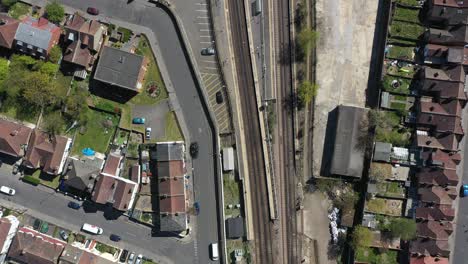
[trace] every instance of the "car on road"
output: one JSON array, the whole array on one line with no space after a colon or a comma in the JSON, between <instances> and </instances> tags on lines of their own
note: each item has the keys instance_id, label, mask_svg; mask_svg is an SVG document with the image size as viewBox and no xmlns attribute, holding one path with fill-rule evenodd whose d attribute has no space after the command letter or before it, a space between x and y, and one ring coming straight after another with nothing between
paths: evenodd
<instances>
[{"instance_id":1,"label":"car on road","mask_svg":"<svg viewBox=\"0 0 468 264\"><path fill-rule=\"evenodd\" d=\"M68 207L74 209L78 210L81 206L79 206L81 205L75 202L71 201L68 203Z\"/></svg>"},{"instance_id":2,"label":"car on road","mask_svg":"<svg viewBox=\"0 0 468 264\"><path fill-rule=\"evenodd\" d=\"M140 253L137 257L135 264L141 264L143 256L142 256Z\"/></svg>"},{"instance_id":3,"label":"car on road","mask_svg":"<svg viewBox=\"0 0 468 264\"><path fill-rule=\"evenodd\" d=\"M218 243L213 243L211 244L210 245L210 255L211 259L215 261L219 259Z\"/></svg>"},{"instance_id":4,"label":"car on road","mask_svg":"<svg viewBox=\"0 0 468 264\"><path fill-rule=\"evenodd\" d=\"M59 230L61 231L59 233L61 238L65 241L67 241L69 236L67 232L63 230Z\"/></svg>"},{"instance_id":5,"label":"car on road","mask_svg":"<svg viewBox=\"0 0 468 264\"><path fill-rule=\"evenodd\" d=\"M201 51L201 54L205 56L207 56L214 55L215 53L215 49L211 47L207 48L203 48Z\"/></svg>"},{"instance_id":6,"label":"car on road","mask_svg":"<svg viewBox=\"0 0 468 264\"><path fill-rule=\"evenodd\" d=\"M11 195L11 196L15 195L16 191L13 189L9 187L5 186L1 186L0 188L0 192L5 193L3 194Z\"/></svg>"},{"instance_id":7,"label":"car on road","mask_svg":"<svg viewBox=\"0 0 468 264\"><path fill-rule=\"evenodd\" d=\"M121 237L120 236L115 234L111 234L110 236L110 240L111 240L115 242L119 242L121 239Z\"/></svg>"},{"instance_id":8,"label":"car on road","mask_svg":"<svg viewBox=\"0 0 468 264\"><path fill-rule=\"evenodd\" d=\"M129 253L128 250L124 249L122 252L122 254L120 256L119 261L123 263L124 263L128 260L127 259Z\"/></svg>"},{"instance_id":9,"label":"car on road","mask_svg":"<svg viewBox=\"0 0 468 264\"><path fill-rule=\"evenodd\" d=\"M149 127L147 127L145 131L145 136L147 140L151 139L151 133L152 129Z\"/></svg>"},{"instance_id":10,"label":"car on road","mask_svg":"<svg viewBox=\"0 0 468 264\"><path fill-rule=\"evenodd\" d=\"M145 124L145 118L139 117L135 117L137 118L133 118L132 122L134 123L132 124Z\"/></svg>"},{"instance_id":11,"label":"car on road","mask_svg":"<svg viewBox=\"0 0 468 264\"><path fill-rule=\"evenodd\" d=\"M200 212L200 207L199 202L195 202L194 205L195 214L198 215Z\"/></svg>"},{"instance_id":12,"label":"car on road","mask_svg":"<svg viewBox=\"0 0 468 264\"><path fill-rule=\"evenodd\" d=\"M92 7L88 7L87 9L87 13L91 14L92 15L99 15L99 10L96 8Z\"/></svg>"},{"instance_id":13,"label":"car on road","mask_svg":"<svg viewBox=\"0 0 468 264\"><path fill-rule=\"evenodd\" d=\"M194 158L196 158L198 155L199 147L197 142L193 142L192 144L191 142L190 149L190 155Z\"/></svg>"},{"instance_id":14,"label":"car on road","mask_svg":"<svg viewBox=\"0 0 468 264\"><path fill-rule=\"evenodd\" d=\"M223 103L223 99L224 101L221 91L217 91L219 92L216 92L216 102L219 104Z\"/></svg>"},{"instance_id":15,"label":"car on road","mask_svg":"<svg viewBox=\"0 0 468 264\"><path fill-rule=\"evenodd\" d=\"M468 184L463 184L462 187L462 193L461 191L462 197L467 197L468 195Z\"/></svg>"},{"instance_id":16,"label":"car on road","mask_svg":"<svg viewBox=\"0 0 468 264\"><path fill-rule=\"evenodd\" d=\"M85 223L84 223L82 227L82 230L92 234L99 235L103 233L103 229L97 226Z\"/></svg>"},{"instance_id":17,"label":"car on road","mask_svg":"<svg viewBox=\"0 0 468 264\"><path fill-rule=\"evenodd\" d=\"M127 263L130 264L134 264L135 260L135 254L133 251L129 256Z\"/></svg>"}]
</instances>

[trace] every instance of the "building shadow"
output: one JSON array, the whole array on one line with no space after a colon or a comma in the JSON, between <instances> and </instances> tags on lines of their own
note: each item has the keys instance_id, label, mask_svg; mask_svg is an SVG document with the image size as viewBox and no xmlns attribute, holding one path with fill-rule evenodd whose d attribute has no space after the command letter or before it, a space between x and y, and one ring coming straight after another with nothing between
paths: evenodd
<instances>
[{"instance_id":1,"label":"building shadow","mask_svg":"<svg viewBox=\"0 0 468 264\"><path fill-rule=\"evenodd\" d=\"M334 147L336 135L336 130L338 114L338 106L336 108L329 112L327 120L325 135L324 146L322 156L322 160L320 170L320 176L330 176L330 171L332 159L334 152Z\"/></svg>"}]
</instances>

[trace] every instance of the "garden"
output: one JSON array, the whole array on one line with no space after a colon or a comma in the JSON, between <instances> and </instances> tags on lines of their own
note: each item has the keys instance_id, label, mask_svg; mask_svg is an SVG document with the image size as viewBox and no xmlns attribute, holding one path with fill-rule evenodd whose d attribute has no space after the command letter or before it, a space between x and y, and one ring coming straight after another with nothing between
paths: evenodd
<instances>
[{"instance_id":1,"label":"garden","mask_svg":"<svg viewBox=\"0 0 468 264\"><path fill-rule=\"evenodd\" d=\"M408 47L395 45L389 45L388 47L388 51L386 55L387 58L395 59L399 59L407 61L413 61L415 55L414 50L415 52L415 47L411 46Z\"/></svg>"},{"instance_id":2,"label":"garden","mask_svg":"<svg viewBox=\"0 0 468 264\"><path fill-rule=\"evenodd\" d=\"M398 252L396 251L391 250L374 248L366 247L361 247L356 250L355 255L355 259L357 262L361 262L371 264L379 264L383 263L390 264L398 264Z\"/></svg>"},{"instance_id":3,"label":"garden","mask_svg":"<svg viewBox=\"0 0 468 264\"><path fill-rule=\"evenodd\" d=\"M404 22L400 21L393 21L390 26L390 28L389 33L391 37L398 38L408 39L413 40L417 40L423 34L425 30L423 26L417 24Z\"/></svg>"},{"instance_id":4,"label":"garden","mask_svg":"<svg viewBox=\"0 0 468 264\"><path fill-rule=\"evenodd\" d=\"M397 112L389 111L372 111L370 121L371 126L375 127L375 141L390 143L394 146L401 147L409 146L410 142L411 134L409 129L401 125L401 116Z\"/></svg>"},{"instance_id":5,"label":"garden","mask_svg":"<svg viewBox=\"0 0 468 264\"><path fill-rule=\"evenodd\" d=\"M405 198L405 189L400 183L396 182L381 182L376 184L377 188L378 195L386 197L397 198Z\"/></svg>"},{"instance_id":6,"label":"garden","mask_svg":"<svg viewBox=\"0 0 468 264\"><path fill-rule=\"evenodd\" d=\"M390 199L378 198L375 198L368 200L365 205L365 211L378 214L394 216L401 216L402 214L403 202L402 200Z\"/></svg>"},{"instance_id":7,"label":"garden","mask_svg":"<svg viewBox=\"0 0 468 264\"><path fill-rule=\"evenodd\" d=\"M234 179L234 175L228 174L224 174L223 177L224 197L225 203L224 201L225 207L226 205L225 212L226 218L239 216L241 213L240 209L239 209L234 206L241 203L241 198L240 200L241 194L240 183L238 182Z\"/></svg>"},{"instance_id":8,"label":"garden","mask_svg":"<svg viewBox=\"0 0 468 264\"><path fill-rule=\"evenodd\" d=\"M395 10L395 12L393 18L395 20L406 22L414 23L419 24L419 9L410 8L402 7L397 7Z\"/></svg>"},{"instance_id":9,"label":"garden","mask_svg":"<svg viewBox=\"0 0 468 264\"><path fill-rule=\"evenodd\" d=\"M410 94L411 87L412 81L411 79L386 75L385 77L384 75L382 82L382 86L383 90L391 93L404 94Z\"/></svg>"}]
</instances>

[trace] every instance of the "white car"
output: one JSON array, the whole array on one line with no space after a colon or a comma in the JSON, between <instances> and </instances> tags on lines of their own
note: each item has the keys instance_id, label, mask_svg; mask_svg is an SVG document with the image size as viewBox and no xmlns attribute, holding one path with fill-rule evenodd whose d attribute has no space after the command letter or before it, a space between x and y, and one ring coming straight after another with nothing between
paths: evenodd
<instances>
[{"instance_id":1,"label":"white car","mask_svg":"<svg viewBox=\"0 0 468 264\"><path fill-rule=\"evenodd\" d=\"M151 139L151 134L152 128L148 127L147 127L145 131L146 133L145 132L146 138L147 140Z\"/></svg>"},{"instance_id":2,"label":"white car","mask_svg":"<svg viewBox=\"0 0 468 264\"><path fill-rule=\"evenodd\" d=\"M16 191L13 189L9 187L5 186L1 186L0 188L0 192L4 193L5 194L11 195L15 195Z\"/></svg>"}]
</instances>

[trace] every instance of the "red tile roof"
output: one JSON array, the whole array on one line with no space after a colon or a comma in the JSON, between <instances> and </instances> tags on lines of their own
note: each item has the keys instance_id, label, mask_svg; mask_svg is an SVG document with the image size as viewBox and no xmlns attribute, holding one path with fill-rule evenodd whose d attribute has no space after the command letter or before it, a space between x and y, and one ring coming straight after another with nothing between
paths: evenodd
<instances>
[{"instance_id":1,"label":"red tile roof","mask_svg":"<svg viewBox=\"0 0 468 264\"><path fill-rule=\"evenodd\" d=\"M419 184L427 184L445 186L447 185L452 186L457 186L459 179L456 170L451 169L447 169L433 168L425 167L419 172L415 174L419 181Z\"/></svg>"},{"instance_id":2,"label":"red tile roof","mask_svg":"<svg viewBox=\"0 0 468 264\"><path fill-rule=\"evenodd\" d=\"M420 106L420 112L430 114L437 115L450 116L454 116L461 117L462 111L462 107L459 101L455 99L452 100L446 99L439 102L421 101L419 102Z\"/></svg>"},{"instance_id":3,"label":"red tile roof","mask_svg":"<svg viewBox=\"0 0 468 264\"><path fill-rule=\"evenodd\" d=\"M123 157L120 155L114 153L110 153L107 157L107 159L105 165L102 172L110 175L118 176L115 174L117 174L120 164L121 161Z\"/></svg>"},{"instance_id":4,"label":"red tile roof","mask_svg":"<svg viewBox=\"0 0 468 264\"><path fill-rule=\"evenodd\" d=\"M427 162L431 164L429 165L437 166L440 164L441 167L447 169L456 169L461 160L461 157L459 153L454 154L450 154L441 150L437 149L436 151L426 151L422 153L423 159L429 161Z\"/></svg>"},{"instance_id":5,"label":"red tile roof","mask_svg":"<svg viewBox=\"0 0 468 264\"><path fill-rule=\"evenodd\" d=\"M112 201L111 199L113 195L114 191L116 187L116 183L113 177L107 176L102 174L98 176L98 179L93 191L92 196L92 200L97 203L104 204Z\"/></svg>"},{"instance_id":6,"label":"red tile roof","mask_svg":"<svg viewBox=\"0 0 468 264\"><path fill-rule=\"evenodd\" d=\"M452 208L451 205L438 205L440 206L428 207L420 207L416 208L416 219L434 220L438 220L451 221L454 219L455 215L455 209Z\"/></svg>"},{"instance_id":7,"label":"red tile roof","mask_svg":"<svg viewBox=\"0 0 468 264\"><path fill-rule=\"evenodd\" d=\"M13 44L16 31L19 25L19 21L3 13L0 13L0 46L4 47L8 49L11 49Z\"/></svg>"},{"instance_id":8,"label":"red tile roof","mask_svg":"<svg viewBox=\"0 0 468 264\"><path fill-rule=\"evenodd\" d=\"M449 257L450 253L449 245L447 240L435 240L423 238L417 238L417 239L410 242L410 252L413 254L420 254L428 256L433 256L437 255L445 257Z\"/></svg>"},{"instance_id":9,"label":"red tile roof","mask_svg":"<svg viewBox=\"0 0 468 264\"><path fill-rule=\"evenodd\" d=\"M461 82L454 82L439 80L435 80L427 79L422 82L421 90L430 94L437 98L455 98L461 100L467 100L467 96L464 90L464 84Z\"/></svg>"},{"instance_id":10,"label":"red tile roof","mask_svg":"<svg viewBox=\"0 0 468 264\"><path fill-rule=\"evenodd\" d=\"M458 0L432 0L432 2L434 5L438 5L450 7L463 8L468 8L468 1Z\"/></svg>"},{"instance_id":11,"label":"red tile roof","mask_svg":"<svg viewBox=\"0 0 468 264\"><path fill-rule=\"evenodd\" d=\"M90 50L85 46L84 46L80 40L72 42L65 51L63 59L64 61L85 67L86 69L90 67L92 64L94 58L91 54Z\"/></svg>"},{"instance_id":12,"label":"red tile roof","mask_svg":"<svg viewBox=\"0 0 468 264\"><path fill-rule=\"evenodd\" d=\"M24 164L28 167L34 168L38 169L38 168L42 167L44 171L50 174L58 174L62 160L68 140L66 137L56 135L56 136L51 137L46 133L36 129L32 132L31 138L25 157Z\"/></svg>"},{"instance_id":13,"label":"red tile roof","mask_svg":"<svg viewBox=\"0 0 468 264\"><path fill-rule=\"evenodd\" d=\"M168 213L172 214L177 213L185 213L185 189L184 176L185 172L184 165L183 161L179 160L173 160L169 161L157 162L158 185L160 200L160 211L163 213Z\"/></svg>"},{"instance_id":14,"label":"red tile roof","mask_svg":"<svg viewBox=\"0 0 468 264\"><path fill-rule=\"evenodd\" d=\"M458 150L459 142L457 136L454 134L443 134L436 136L425 135L423 134L417 133L416 136L416 143L418 147L427 148L438 149L450 151L456 151Z\"/></svg>"},{"instance_id":15,"label":"red tile roof","mask_svg":"<svg viewBox=\"0 0 468 264\"><path fill-rule=\"evenodd\" d=\"M170 161L158 161L157 164L157 175L159 178L168 177L179 177L184 175L185 173L184 162L180 160L172 160Z\"/></svg>"},{"instance_id":16,"label":"red tile roof","mask_svg":"<svg viewBox=\"0 0 468 264\"><path fill-rule=\"evenodd\" d=\"M12 225L10 221L6 218L0 218L0 252L3 247L5 243L8 236L8 234Z\"/></svg>"},{"instance_id":17,"label":"red tile roof","mask_svg":"<svg viewBox=\"0 0 468 264\"><path fill-rule=\"evenodd\" d=\"M122 181L118 181L118 184L114 194L114 200L113 207L118 210L125 211L129 210L129 206L135 185L136 184Z\"/></svg>"},{"instance_id":18,"label":"red tile roof","mask_svg":"<svg viewBox=\"0 0 468 264\"><path fill-rule=\"evenodd\" d=\"M449 264L449 262L448 258L435 257L425 256L422 256L418 257L411 257L410 264Z\"/></svg>"},{"instance_id":19,"label":"red tile roof","mask_svg":"<svg viewBox=\"0 0 468 264\"><path fill-rule=\"evenodd\" d=\"M32 130L25 126L15 123L0 119L0 152L16 157L23 155L22 147L28 143Z\"/></svg>"},{"instance_id":20,"label":"red tile roof","mask_svg":"<svg viewBox=\"0 0 468 264\"><path fill-rule=\"evenodd\" d=\"M433 239L438 240L448 240L448 239L451 233L452 235L453 229L452 224L449 222L429 221L427 221L423 222L417 223L417 236L420 237Z\"/></svg>"},{"instance_id":21,"label":"red tile roof","mask_svg":"<svg viewBox=\"0 0 468 264\"><path fill-rule=\"evenodd\" d=\"M160 179L159 182L159 195L162 196L172 197L173 196L179 196L184 195L184 178L182 177L175 177L173 178Z\"/></svg>"},{"instance_id":22,"label":"red tile roof","mask_svg":"<svg viewBox=\"0 0 468 264\"><path fill-rule=\"evenodd\" d=\"M186 211L185 197L183 196L174 196L166 198L160 196L159 209L160 213L167 213L171 214L180 213L185 213Z\"/></svg>"},{"instance_id":23,"label":"red tile roof","mask_svg":"<svg viewBox=\"0 0 468 264\"><path fill-rule=\"evenodd\" d=\"M428 203L432 203L444 205L451 205L457 196L457 192L456 188L443 188L438 186L434 186L430 188L425 188L423 187L418 189L418 193L420 196L420 200L423 202Z\"/></svg>"},{"instance_id":24,"label":"red tile roof","mask_svg":"<svg viewBox=\"0 0 468 264\"><path fill-rule=\"evenodd\" d=\"M104 204L109 203L113 203L113 207L118 210L125 211L129 210L129 206L136 183L124 180L125 179L109 175L101 174L99 176L92 195L92 200L97 203Z\"/></svg>"},{"instance_id":25,"label":"red tile roof","mask_svg":"<svg viewBox=\"0 0 468 264\"><path fill-rule=\"evenodd\" d=\"M436 132L442 133L447 132L456 133L454 134L462 135L464 134L463 129L461 123L461 118L456 116L448 116L436 114L424 113L419 113L417 119L417 128L424 127L428 127Z\"/></svg>"}]
</instances>

